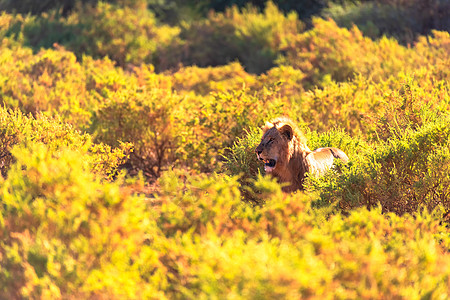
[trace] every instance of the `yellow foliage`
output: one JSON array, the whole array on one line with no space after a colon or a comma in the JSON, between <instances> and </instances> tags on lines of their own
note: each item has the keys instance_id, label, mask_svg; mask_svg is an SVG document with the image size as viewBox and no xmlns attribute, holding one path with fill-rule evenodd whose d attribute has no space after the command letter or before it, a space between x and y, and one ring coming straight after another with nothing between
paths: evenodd
<instances>
[{"instance_id":1,"label":"yellow foliage","mask_svg":"<svg viewBox=\"0 0 450 300\"><path fill-rule=\"evenodd\" d=\"M144 2L122 1L118 3L80 4L67 17L49 13L36 16L1 13L0 22L0 184L0 298L167 299L337 298L352 299L371 298L444 299L449 297L450 255L449 250L450 172L450 35L440 30L419 38L414 45L404 46L391 38L369 39L355 26L350 29L340 28L334 21L315 18L307 31L294 13L284 14L270 1L262 12L253 7L227 9L224 13L212 12L205 18L170 26L160 23ZM285 114L298 123L312 147L339 147L350 156L349 164L338 164L323 177L307 177L306 191L286 195L275 180L265 175L254 152L266 120Z\"/></svg>"}]
</instances>

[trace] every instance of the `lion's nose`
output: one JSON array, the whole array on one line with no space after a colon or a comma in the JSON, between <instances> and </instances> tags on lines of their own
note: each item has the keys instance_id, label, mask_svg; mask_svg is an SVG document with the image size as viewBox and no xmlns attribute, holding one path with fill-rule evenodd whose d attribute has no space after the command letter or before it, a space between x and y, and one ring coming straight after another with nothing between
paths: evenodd
<instances>
[{"instance_id":1,"label":"lion's nose","mask_svg":"<svg viewBox=\"0 0 450 300\"><path fill-rule=\"evenodd\" d=\"M262 150L256 149L255 151L259 156L262 152Z\"/></svg>"}]
</instances>

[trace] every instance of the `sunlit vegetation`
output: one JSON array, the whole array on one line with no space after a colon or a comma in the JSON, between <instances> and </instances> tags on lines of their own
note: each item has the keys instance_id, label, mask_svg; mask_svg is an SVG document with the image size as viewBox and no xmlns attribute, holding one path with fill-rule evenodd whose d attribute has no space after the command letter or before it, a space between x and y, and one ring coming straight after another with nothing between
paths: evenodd
<instances>
[{"instance_id":1,"label":"sunlit vegetation","mask_svg":"<svg viewBox=\"0 0 450 300\"><path fill-rule=\"evenodd\" d=\"M89 1L0 1L0 154L0 299L303 299L447 299L450 295L450 36L445 19L445 1L424 1L422 12L414 8L421 1L324 1L307 12L300 9L310 1L283 1L242 5L244 1L155 1L147 0ZM265 174L254 153L265 121L283 114L292 118L304 132L310 148L335 146L349 154L349 164L339 163L323 177L307 177L304 190L285 195L277 182ZM404 16L398 27L392 24L399 16Z\"/></svg>"}]
</instances>

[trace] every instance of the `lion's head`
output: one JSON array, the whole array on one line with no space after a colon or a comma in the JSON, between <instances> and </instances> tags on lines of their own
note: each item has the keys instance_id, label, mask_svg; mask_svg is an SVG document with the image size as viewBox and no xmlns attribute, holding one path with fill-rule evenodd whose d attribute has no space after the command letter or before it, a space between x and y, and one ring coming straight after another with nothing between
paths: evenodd
<instances>
[{"instance_id":1,"label":"lion's head","mask_svg":"<svg viewBox=\"0 0 450 300\"><path fill-rule=\"evenodd\" d=\"M266 123L263 129L263 135L260 143L255 150L257 155L258 159L264 162L264 168L267 174L274 172L278 173L283 172L290 160L294 152L300 150L305 151L309 151L304 137L292 121L287 118L282 117Z\"/></svg>"}]
</instances>

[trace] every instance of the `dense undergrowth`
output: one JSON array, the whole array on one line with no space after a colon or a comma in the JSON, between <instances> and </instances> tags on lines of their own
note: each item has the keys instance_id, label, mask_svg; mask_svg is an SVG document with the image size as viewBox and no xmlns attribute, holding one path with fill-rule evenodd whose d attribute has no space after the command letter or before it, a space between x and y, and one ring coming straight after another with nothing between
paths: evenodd
<instances>
[{"instance_id":1,"label":"dense undergrowth","mask_svg":"<svg viewBox=\"0 0 450 300\"><path fill-rule=\"evenodd\" d=\"M143 1L80 2L76 5L34 14L0 14L0 203L0 299L179 299L251 299L295 298L337 299L448 299L450 292L450 125L450 33L436 30L406 46L403 40L369 34L372 27L340 26L349 17L332 5L321 13L337 20L312 17L307 27L294 12L285 14L270 2L262 12L253 7L233 8L173 24L158 18L163 12L146 9L157 4ZM280 115L290 116L304 130L310 149L329 146L342 148L350 158L348 165L339 164L322 178L307 177L306 190L284 195L279 184L266 176L254 153L264 122ZM344 7L366 12L371 3ZM408 8L408 1L396 4Z\"/></svg>"}]
</instances>

